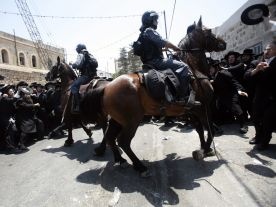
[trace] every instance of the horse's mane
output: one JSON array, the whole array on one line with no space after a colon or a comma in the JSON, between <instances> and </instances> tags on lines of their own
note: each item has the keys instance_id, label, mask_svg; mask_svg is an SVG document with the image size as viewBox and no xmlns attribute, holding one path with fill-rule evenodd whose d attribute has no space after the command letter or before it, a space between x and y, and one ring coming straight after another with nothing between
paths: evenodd
<instances>
[{"instance_id":1,"label":"horse's mane","mask_svg":"<svg viewBox=\"0 0 276 207\"><path fill-rule=\"evenodd\" d=\"M69 77L74 80L75 78L76 80L77 76L73 70L70 66L69 64L68 66L68 64L64 62L65 63L60 63L64 65L64 67L68 73Z\"/></svg>"},{"instance_id":2,"label":"horse's mane","mask_svg":"<svg viewBox=\"0 0 276 207\"><path fill-rule=\"evenodd\" d=\"M199 46L196 38L195 37L199 32L203 32L208 29L208 28L202 25L199 30L195 24L193 24L188 27L186 36L182 39L181 40L178 45L182 50L181 57L180 55L181 60L182 60L189 65L194 75L198 77L205 77L205 75L208 75L207 69L208 69L207 61L205 53L205 50Z\"/></svg>"}]
</instances>

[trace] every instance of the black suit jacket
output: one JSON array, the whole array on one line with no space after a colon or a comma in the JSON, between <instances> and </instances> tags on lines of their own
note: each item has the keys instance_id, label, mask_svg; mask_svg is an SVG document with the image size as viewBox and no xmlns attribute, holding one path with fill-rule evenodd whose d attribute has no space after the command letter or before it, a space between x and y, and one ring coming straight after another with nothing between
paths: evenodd
<instances>
[{"instance_id":1,"label":"black suit jacket","mask_svg":"<svg viewBox=\"0 0 276 207\"><path fill-rule=\"evenodd\" d=\"M268 68L267 68L263 71L261 71L254 75L255 76L251 76L248 78L252 78L256 84L254 102L254 106L255 110L261 111L265 110L268 106L272 104L276 107L276 56L270 63Z\"/></svg>"}]
</instances>

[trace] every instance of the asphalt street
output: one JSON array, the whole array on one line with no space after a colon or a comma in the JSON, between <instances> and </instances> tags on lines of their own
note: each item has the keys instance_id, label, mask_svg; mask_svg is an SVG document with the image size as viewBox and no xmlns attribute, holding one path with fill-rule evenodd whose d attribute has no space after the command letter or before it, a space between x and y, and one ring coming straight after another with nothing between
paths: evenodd
<instances>
[{"instance_id":1,"label":"asphalt street","mask_svg":"<svg viewBox=\"0 0 276 207\"><path fill-rule=\"evenodd\" d=\"M0 207L73 207L77 206L86 207L116 206L120 207L175 206L210 206L214 207L231 206L239 207L270 206L276 206L276 134L274 133L269 150L260 152L254 149L248 142L254 134L253 126L249 126L249 132L244 135L239 134L237 125L223 125L224 135L215 137L214 141L216 152L216 156L206 158L202 161L195 161L192 157L192 151L199 149L199 139L195 130L187 127L180 127L176 124L170 127L164 127L162 123L148 123L140 126L132 142L132 148L136 154L150 170L152 176L148 178L141 178L137 172L132 168L131 163L124 153L123 156L130 164L126 169L114 164L111 151L108 149L103 157L95 157L92 150L98 145L102 138L102 130L94 130L90 140L82 129L76 129L72 132L75 139L74 147L62 147L66 138L54 139L45 139L30 146L28 152L20 154L14 154L0 153L0 178L1 182L0 195Z\"/></svg>"}]
</instances>

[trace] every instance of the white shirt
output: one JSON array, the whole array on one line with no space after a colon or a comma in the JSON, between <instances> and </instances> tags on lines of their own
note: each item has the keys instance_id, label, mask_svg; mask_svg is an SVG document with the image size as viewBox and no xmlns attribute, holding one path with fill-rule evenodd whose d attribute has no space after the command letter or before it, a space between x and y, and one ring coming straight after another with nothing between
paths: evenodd
<instances>
[{"instance_id":1,"label":"white shirt","mask_svg":"<svg viewBox=\"0 0 276 207\"><path fill-rule=\"evenodd\" d=\"M266 61L269 65L275 57L275 56L272 57L266 60Z\"/></svg>"}]
</instances>

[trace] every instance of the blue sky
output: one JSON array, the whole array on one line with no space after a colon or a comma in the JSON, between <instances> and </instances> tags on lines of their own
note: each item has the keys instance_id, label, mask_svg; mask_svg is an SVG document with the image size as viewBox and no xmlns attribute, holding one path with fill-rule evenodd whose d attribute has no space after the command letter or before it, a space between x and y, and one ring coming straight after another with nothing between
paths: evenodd
<instances>
[{"instance_id":1,"label":"blue sky","mask_svg":"<svg viewBox=\"0 0 276 207\"><path fill-rule=\"evenodd\" d=\"M236 0L232 1L226 0L176 0L174 15L172 22L172 14L175 0L77 0L26 0L33 15L40 15L66 17L92 17L90 18L47 18L33 17L41 34L44 43L49 43L53 45L65 48L67 53L67 61L74 61L76 57L75 47L78 43L82 43L86 44L87 48L99 61L99 68L108 72L114 72L114 59L118 58L120 48L129 46L132 42L136 40L139 34L139 29L141 25L141 16L145 11L152 10L160 12L158 32L165 38L165 31L163 11L165 11L167 28L168 34L170 34L168 38L172 43L177 44L185 36L187 27L195 21L202 15L204 25L211 28L221 25L225 21L239 8L248 0ZM15 30L16 35L24 38L31 39L20 15L4 14L4 12L14 12L19 13L14 0L1 0L0 15L1 21L0 30L6 32L13 34L13 30ZM93 17L113 17L111 18L91 18ZM116 17L118 16L127 16L125 17Z\"/></svg>"}]
</instances>

